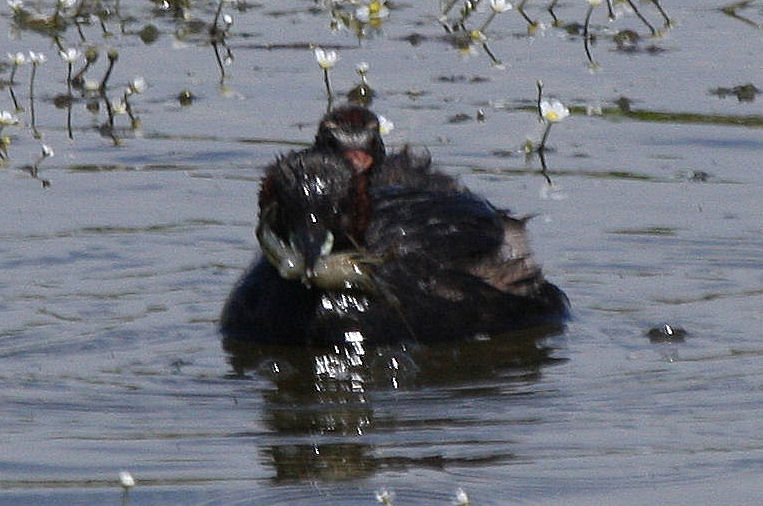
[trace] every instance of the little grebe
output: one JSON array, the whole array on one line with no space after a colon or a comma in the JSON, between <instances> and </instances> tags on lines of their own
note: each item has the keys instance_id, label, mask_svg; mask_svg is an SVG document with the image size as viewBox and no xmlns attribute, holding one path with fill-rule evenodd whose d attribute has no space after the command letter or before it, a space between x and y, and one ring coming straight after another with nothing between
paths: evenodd
<instances>
[{"instance_id":1,"label":"little grebe","mask_svg":"<svg viewBox=\"0 0 763 506\"><path fill-rule=\"evenodd\" d=\"M365 108L349 105L330 112L322 121L313 147L286 155L267 168L260 192L260 218L257 231L264 257L256 261L235 287L222 312L221 329L225 337L274 344L340 342L361 339L379 343L406 341L431 342L496 333L544 323L557 323L567 317L569 305L564 293L544 278L531 253L525 230L525 220L513 218L457 183L452 177L432 169L428 153L414 153L408 148L386 156L377 117Z\"/></svg>"}]
</instances>

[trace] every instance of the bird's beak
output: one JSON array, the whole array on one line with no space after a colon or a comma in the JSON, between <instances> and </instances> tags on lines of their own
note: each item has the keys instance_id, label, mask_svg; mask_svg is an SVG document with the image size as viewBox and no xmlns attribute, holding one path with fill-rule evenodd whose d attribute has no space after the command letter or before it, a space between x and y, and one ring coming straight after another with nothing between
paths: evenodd
<instances>
[{"instance_id":1,"label":"bird's beak","mask_svg":"<svg viewBox=\"0 0 763 506\"><path fill-rule=\"evenodd\" d=\"M310 222L304 226L292 232L289 237L289 241L292 249L299 253L304 259L305 278L308 280L313 276L315 263L318 259L331 253L334 243L334 237L333 233L317 223Z\"/></svg>"}]
</instances>

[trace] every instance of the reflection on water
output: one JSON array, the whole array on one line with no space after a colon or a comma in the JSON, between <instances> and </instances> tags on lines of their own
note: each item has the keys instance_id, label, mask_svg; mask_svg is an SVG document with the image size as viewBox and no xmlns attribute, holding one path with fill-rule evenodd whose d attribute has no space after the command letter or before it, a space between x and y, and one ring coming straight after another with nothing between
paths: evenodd
<instances>
[{"instance_id":1,"label":"reflection on water","mask_svg":"<svg viewBox=\"0 0 763 506\"><path fill-rule=\"evenodd\" d=\"M513 383L532 384L541 377L543 367L564 360L555 358L549 340L563 332L564 326L556 325L493 337L435 346L402 345L394 346L365 346L357 341L320 348L266 346L230 339L222 343L237 378L252 375L269 378L275 388L264 395L267 425L276 435L276 443L261 450L275 469L275 480L294 479L326 480L367 477L379 470L406 469L410 467L441 468L449 463L472 464L493 460L495 456L470 456L462 461L441 455L407 456L383 456L372 443L375 433L410 429L409 421L399 421L396 416L376 416L375 404L392 392L434 390L431 395L441 403L425 422L430 426L456 423L448 415L448 403L452 398L470 401L506 388Z\"/></svg>"}]
</instances>

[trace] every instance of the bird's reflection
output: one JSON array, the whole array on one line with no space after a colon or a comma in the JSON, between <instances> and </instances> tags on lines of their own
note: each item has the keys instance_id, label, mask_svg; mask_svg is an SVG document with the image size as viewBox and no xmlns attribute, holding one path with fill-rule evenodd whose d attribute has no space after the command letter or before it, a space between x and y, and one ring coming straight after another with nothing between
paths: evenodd
<instances>
[{"instance_id":1,"label":"bird's reflection","mask_svg":"<svg viewBox=\"0 0 763 506\"><path fill-rule=\"evenodd\" d=\"M415 391L430 387L448 390L449 386L458 387L438 402L443 404L431 415L439 419L450 416L448 402L454 396L489 396L492 390L483 388L486 382L495 381L503 386L512 382L533 383L540 377L542 367L563 360L554 356L553 338L563 332L562 324L498 336L425 346L402 344L394 346L369 346L359 335L349 336L345 343L321 347L284 347L253 344L231 339L222 341L236 376L254 375L269 378L275 388L264 393L266 411L265 422L276 435L274 443L261 451L274 468L276 480L313 479L328 480L367 477L380 470L420 467L445 466L444 458L433 458L431 454L418 458L386 457L375 451L376 431L406 430L387 415L382 422L374 419L374 401L384 400L385 392ZM479 384L480 388L468 389L469 384Z\"/></svg>"}]
</instances>

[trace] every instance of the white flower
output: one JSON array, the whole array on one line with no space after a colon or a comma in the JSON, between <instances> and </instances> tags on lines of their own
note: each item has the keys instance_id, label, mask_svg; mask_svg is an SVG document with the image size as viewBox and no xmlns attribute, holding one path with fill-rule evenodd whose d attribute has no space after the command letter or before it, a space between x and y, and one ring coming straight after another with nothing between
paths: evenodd
<instances>
[{"instance_id":1,"label":"white flower","mask_svg":"<svg viewBox=\"0 0 763 506\"><path fill-rule=\"evenodd\" d=\"M474 29L469 32L469 37L475 42L479 43L483 43L487 41L487 38L481 30L477 29Z\"/></svg>"},{"instance_id":2,"label":"white flower","mask_svg":"<svg viewBox=\"0 0 763 506\"><path fill-rule=\"evenodd\" d=\"M5 126L14 125L18 124L20 120L17 116L13 114L8 111L2 110L4 111L0 111L0 128Z\"/></svg>"},{"instance_id":3,"label":"white flower","mask_svg":"<svg viewBox=\"0 0 763 506\"><path fill-rule=\"evenodd\" d=\"M504 0L490 0L490 6L492 10L496 13L502 13L512 9L512 5Z\"/></svg>"},{"instance_id":4,"label":"white flower","mask_svg":"<svg viewBox=\"0 0 763 506\"><path fill-rule=\"evenodd\" d=\"M83 86L84 90L89 91L96 91L100 88L100 84L98 81L91 79L85 79Z\"/></svg>"},{"instance_id":5,"label":"white flower","mask_svg":"<svg viewBox=\"0 0 763 506\"><path fill-rule=\"evenodd\" d=\"M339 58L337 52L332 50L330 51L326 51L319 47L314 49L315 58L321 68L325 70L330 69L334 67Z\"/></svg>"},{"instance_id":6,"label":"white flower","mask_svg":"<svg viewBox=\"0 0 763 506\"><path fill-rule=\"evenodd\" d=\"M394 123L383 116L378 115L379 127L379 131L382 135L386 135L394 129Z\"/></svg>"},{"instance_id":7,"label":"white flower","mask_svg":"<svg viewBox=\"0 0 763 506\"><path fill-rule=\"evenodd\" d=\"M233 24L233 20L232 16L228 14L224 14L223 17L223 21L227 27L229 27Z\"/></svg>"},{"instance_id":8,"label":"white flower","mask_svg":"<svg viewBox=\"0 0 763 506\"><path fill-rule=\"evenodd\" d=\"M43 158L47 158L52 157L55 155L54 151L48 145L44 144L41 145L41 150Z\"/></svg>"},{"instance_id":9,"label":"white flower","mask_svg":"<svg viewBox=\"0 0 763 506\"><path fill-rule=\"evenodd\" d=\"M561 121L569 115L569 109L562 103L555 99L550 102L545 100L540 103L541 115L545 120L551 123L555 123Z\"/></svg>"},{"instance_id":10,"label":"white flower","mask_svg":"<svg viewBox=\"0 0 763 506\"><path fill-rule=\"evenodd\" d=\"M35 65L45 63L46 59L45 55L42 53L36 53L32 51L29 51L29 59L32 64Z\"/></svg>"},{"instance_id":11,"label":"white flower","mask_svg":"<svg viewBox=\"0 0 763 506\"><path fill-rule=\"evenodd\" d=\"M392 505L392 501L394 500L395 495L393 491L389 491L383 488L375 493L376 498L379 503L386 505Z\"/></svg>"},{"instance_id":12,"label":"white flower","mask_svg":"<svg viewBox=\"0 0 763 506\"><path fill-rule=\"evenodd\" d=\"M26 62L26 58L23 52L18 52L14 54L10 53L7 53L8 58L13 65L20 66L25 64Z\"/></svg>"},{"instance_id":13,"label":"white flower","mask_svg":"<svg viewBox=\"0 0 763 506\"><path fill-rule=\"evenodd\" d=\"M112 110L114 114L126 114L127 110L127 106L123 99L114 99L111 103Z\"/></svg>"},{"instance_id":14,"label":"white flower","mask_svg":"<svg viewBox=\"0 0 763 506\"><path fill-rule=\"evenodd\" d=\"M356 9L355 14L356 19L362 23L368 23L372 21L378 21L389 16L389 9L385 6L386 0L375 0L366 5L362 5Z\"/></svg>"},{"instance_id":15,"label":"white flower","mask_svg":"<svg viewBox=\"0 0 763 506\"><path fill-rule=\"evenodd\" d=\"M72 7L76 4L77 0L58 0L58 5L59 7L64 9L68 9Z\"/></svg>"},{"instance_id":16,"label":"white flower","mask_svg":"<svg viewBox=\"0 0 763 506\"><path fill-rule=\"evenodd\" d=\"M123 488L128 489L135 486L136 482L131 473L122 470L119 474L120 483Z\"/></svg>"},{"instance_id":17,"label":"white flower","mask_svg":"<svg viewBox=\"0 0 763 506\"><path fill-rule=\"evenodd\" d=\"M362 75L368 72L369 68L369 64L366 62L361 62L356 65L356 71L357 73Z\"/></svg>"},{"instance_id":18,"label":"white flower","mask_svg":"<svg viewBox=\"0 0 763 506\"><path fill-rule=\"evenodd\" d=\"M134 93L139 94L146 90L146 85L145 80L141 77L135 77L129 84L128 90L129 88L130 93Z\"/></svg>"},{"instance_id":19,"label":"white flower","mask_svg":"<svg viewBox=\"0 0 763 506\"><path fill-rule=\"evenodd\" d=\"M59 54L64 61L68 63L73 63L81 56L81 52L75 48L70 48L68 49L59 51Z\"/></svg>"},{"instance_id":20,"label":"white flower","mask_svg":"<svg viewBox=\"0 0 763 506\"><path fill-rule=\"evenodd\" d=\"M456 491L455 499L452 503L456 506L469 506L470 502L467 494L463 489L459 487Z\"/></svg>"},{"instance_id":21,"label":"white flower","mask_svg":"<svg viewBox=\"0 0 763 506\"><path fill-rule=\"evenodd\" d=\"M7 0L7 2L10 8L15 11L21 10L23 7L23 0Z\"/></svg>"},{"instance_id":22,"label":"white flower","mask_svg":"<svg viewBox=\"0 0 763 506\"><path fill-rule=\"evenodd\" d=\"M588 3L591 7L595 7L600 5L601 4L601 0L588 0Z\"/></svg>"}]
</instances>

